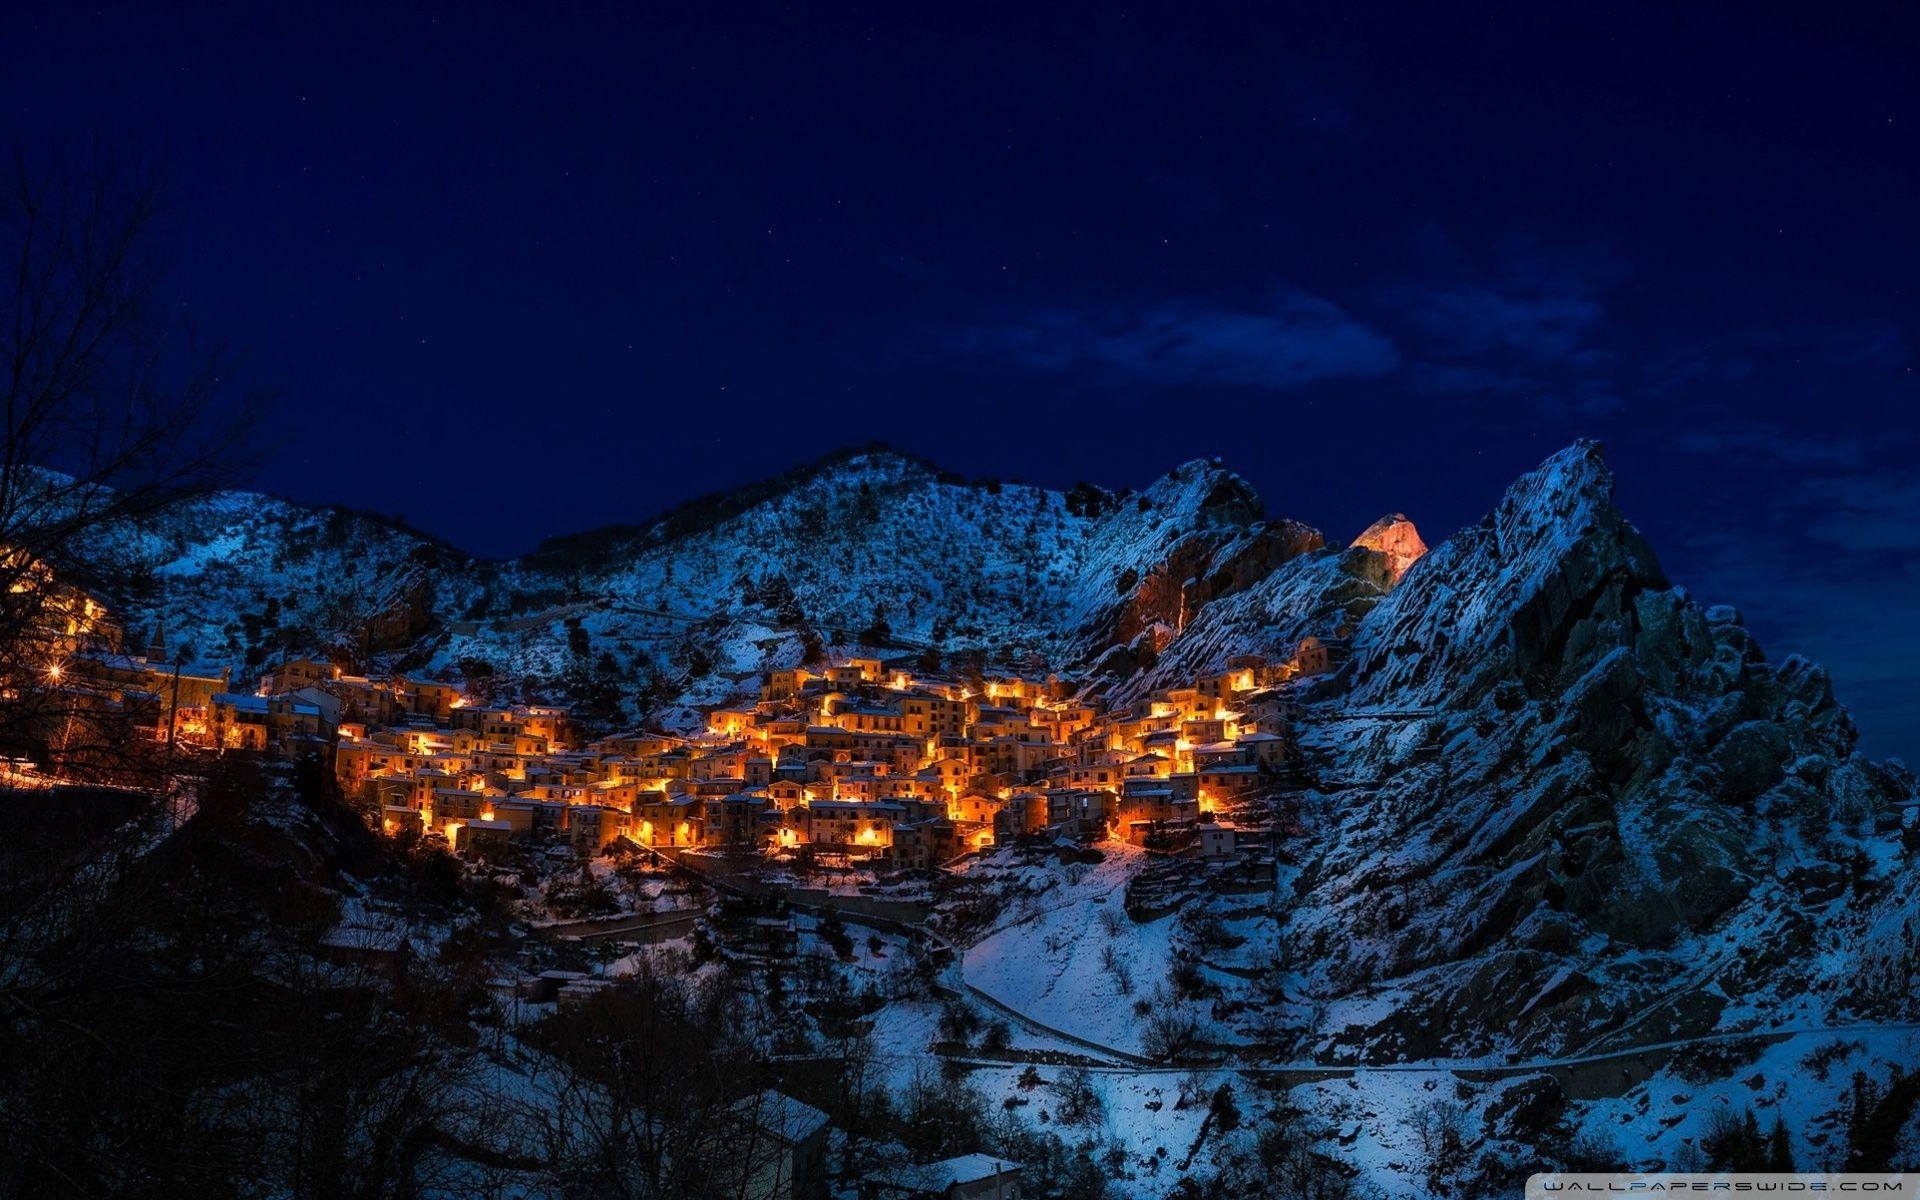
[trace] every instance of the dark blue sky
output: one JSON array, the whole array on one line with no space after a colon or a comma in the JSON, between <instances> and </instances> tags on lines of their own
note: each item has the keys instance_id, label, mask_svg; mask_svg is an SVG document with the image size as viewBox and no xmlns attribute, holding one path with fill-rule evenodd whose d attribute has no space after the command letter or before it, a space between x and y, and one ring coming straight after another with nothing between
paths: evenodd
<instances>
[{"instance_id":1,"label":"dark blue sky","mask_svg":"<svg viewBox=\"0 0 1920 1200\"><path fill-rule=\"evenodd\" d=\"M1140 486L1182 458L1220 454L1281 511L1348 537L1381 511L1406 510L1434 540L1488 509L1510 478L1582 433L1606 439L1627 509L1695 594L1740 605L1775 656L1797 648L1830 664L1875 749L1920 758L1920 450L1913 414L1920 263L1920 17L1911 5L1762 14L1757 7L1521 5L1464 17L1449 6L1310 6L1279 13L1185 4L1160 11L1049 7L694 8L410 6L405 12L53 7L11 14L0 37L0 101L16 140L158 158L172 181L173 292L204 328L248 351L248 376L280 392L265 488L395 513L481 554L516 553L550 534L633 519L855 442L883 439L969 475Z\"/></svg>"}]
</instances>

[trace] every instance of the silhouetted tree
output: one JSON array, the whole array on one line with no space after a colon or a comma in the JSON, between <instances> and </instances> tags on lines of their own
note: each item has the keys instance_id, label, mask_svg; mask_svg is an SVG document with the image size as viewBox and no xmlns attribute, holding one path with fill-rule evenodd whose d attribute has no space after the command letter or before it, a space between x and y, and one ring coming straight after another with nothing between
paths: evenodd
<instances>
[{"instance_id":1,"label":"silhouetted tree","mask_svg":"<svg viewBox=\"0 0 1920 1200\"><path fill-rule=\"evenodd\" d=\"M231 478L246 433L245 406L228 406L230 368L224 356L198 345L162 298L153 231L161 204L153 181L51 160L37 163L18 152L0 188L0 260L9 276L0 287L0 689L10 697L0 708L0 754L41 758L54 753L69 772L115 773L115 748L126 741L124 728L113 729L102 704L65 678L70 654L111 638L110 625L90 610L89 601L134 590L141 573L129 540L109 535Z\"/></svg>"},{"instance_id":2,"label":"silhouetted tree","mask_svg":"<svg viewBox=\"0 0 1920 1200\"><path fill-rule=\"evenodd\" d=\"M1782 1117L1777 1114L1769 1136L1766 1170L1781 1173L1790 1173L1794 1171L1791 1137Z\"/></svg>"}]
</instances>

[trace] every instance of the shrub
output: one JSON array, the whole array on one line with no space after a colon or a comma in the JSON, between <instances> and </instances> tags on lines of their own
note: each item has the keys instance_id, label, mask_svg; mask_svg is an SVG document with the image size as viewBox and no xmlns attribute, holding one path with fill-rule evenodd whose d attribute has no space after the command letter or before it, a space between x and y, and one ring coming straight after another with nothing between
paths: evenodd
<instances>
[{"instance_id":1,"label":"shrub","mask_svg":"<svg viewBox=\"0 0 1920 1200\"><path fill-rule=\"evenodd\" d=\"M1767 1147L1754 1114L1749 1107L1737 1113L1730 1107L1720 1106L1711 1111L1700 1143L1710 1169L1757 1170L1764 1168Z\"/></svg>"},{"instance_id":2,"label":"shrub","mask_svg":"<svg viewBox=\"0 0 1920 1200\"><path fill-rule=\"evenodd\" d=\"M1103 1115L1104 1107L1100 1095L1093 1085L1093 1075L1086 1067L1074 1067L1066 1069L1052 1085L1058 1099L1057 1118L1067 1125L1086 1126L1097 1124Z\"/></svg>"},{"instance_id":3,"label":"shrub","mask_svg":"<svg viewBox=\"0 0 1920 1200\"><path fill-rule=\"evenodd\" d=\"M1148 1056L1169 1062L1185 1053L1199 1040L1200 1030L1197 1021L1179 1008L1178 1004L1170 997L1162 996L1148 1020L1142 1036L1142 1046Z\"/></svg>"},{"instance_id":4,"label":"shrub","mask_svg":"<svg viewBox=\"0 0 1920 1200\"><path fill-rule=\"evenodd\" d=\"M1468 1161L1470 1127L1467 1108L1455 1101L1435 1099L1416 1111L1413 1126L1417 1142L1423 1154L1428 1185L1436 1192L1443 1190L1443 1182L1459 1173Z\"/></svg>"},{"instance_id":5,"label":"shrub","mask_svg":"<svg viewBox=\"0 0 1920 1200\"><path fill-rule=\"evenodd\" d=\"M1565 1153L1566 1169L1578 1172L1604 1172L1625 1169L1624 1157L1618 1146L1604 1130L1583 1127L1572 1138Z\"/></svg>"}]
</instances>

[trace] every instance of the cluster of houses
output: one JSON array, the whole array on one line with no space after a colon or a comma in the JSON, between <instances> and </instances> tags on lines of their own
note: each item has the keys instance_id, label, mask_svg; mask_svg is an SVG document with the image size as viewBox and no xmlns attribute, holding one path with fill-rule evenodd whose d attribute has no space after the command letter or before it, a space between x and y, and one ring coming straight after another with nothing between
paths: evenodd
<instances>
[{"instance_id":1,"label":"cluster of houses","mask_svg":"<svg viewBox=\"0 0 1920 1200\"><path fill-rule=\"evenodd\" d=\"M461 853L482 854L519 841L560 842L589 855L621 840L661 849L742 848L773 854L828 854L895 867L932 867L984 846L1036 834L1079 841L1113 838L1225 860L1236 855L1235 805L1286 768L1291 681L1332 669L1340 647L1309 637L1284 661L1243 656L1185 686L1162 689L1130 705L1110 707L1068 679L973 675L963 680L917 670L912 662L865 657L769 672L753 702L714 709L698 735L642 730L582 741L565 706L478 703L457 684L405 675L358 675L324 659L300 658L275 665L251 692L234 689L229 677L168 662L162 645L136 656L102 633L110 617L91 602L67 616L45 682L133 720L144 739L176 747L329 758L344 792L363 801L385 831L443 838Z\"/></svg>"},{"instance_id":2,"label":"cluster of houses","mask_svg":"<svg viewBox=\"0 0 1920 1200\"><path fill-rule=\"evenodd\" d=\"M713 709L704 732L690 736L642 730L578 743L564 707L471 703L453 684L341 675L327 663L301 659L276 668L247 702L268 744L286 701L320 708L336 729L333 764L343 789L378 813L382 829L441 837L470 855L539 836L591 854L620 839L655 848L728 847L779 855L808 850L894 867L932 867L981 847L1036 833L1082 841L1115 838L1218 858L1234 857L1237 833L1226 812L1272 779L1289 759L1287 682L1331 666L1332 648L1312 638L1285 662L1243 658L1214 673L1116 710L1086 699L1066 680L995 677L967 681L931 676L874 657L770 672L753 703ZM210 729L229 730L247 715L215 696Z\"/></svg>"},{"instance_id":3,"label":"cluster of houses","mask_svg":"<svg viewBox=\"0 0 1920 1200\"><path fill-rule=\"evenodd\" d=\"M9 738L0 753L39 761L54 779L98 779L124 773L157 745L171 745L181 733L192 740L199 728L195 720L230 686L230 672L195 667L168 653L157 632L143 653L126 649L126 632L117 617L102 603L84 590L56 582L47 568L17 569L0 553L0 578L8 578L4 618L20 626L0 667L0 704L10 707Z\"/></svg>"}]
</instances>

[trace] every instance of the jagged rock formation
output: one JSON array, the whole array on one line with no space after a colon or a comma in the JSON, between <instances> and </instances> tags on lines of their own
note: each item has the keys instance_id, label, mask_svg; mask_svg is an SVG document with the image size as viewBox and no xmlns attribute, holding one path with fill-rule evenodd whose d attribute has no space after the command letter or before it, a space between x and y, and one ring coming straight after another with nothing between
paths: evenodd
<instances>
[{"instance_id":1,"label":"jagged rock formation","mask_svg":"<svg viewBox=\"0 0 1920 1200\"><path fill-rule=\"evenodd\" d=\"M1449 539L1364 615L1353 636L1353 657L1321 711L1327 790L1313 857L1303 863L1286 932L1302 991L1314 1004L1340 1000L1344 1024L1313 1016L1302 1034L1380 1053L1483 1053L1508 1044L1530 1052L1567 1052L1615 1034L1678 1036L1788 1012L1826 1017L1914 1012L1915 899L1900 882L1895 805L1914 795L1909 773L1862 759L1824 673L1797 657L1771 668L1731 608L1704 609L1666 579L1649 547L1616 509L1598 445L1583 441L1517 482L1488 520ZM1875 945L1866 928L1906 928L1901 945Z\"/></svg>"}]
</instances>

